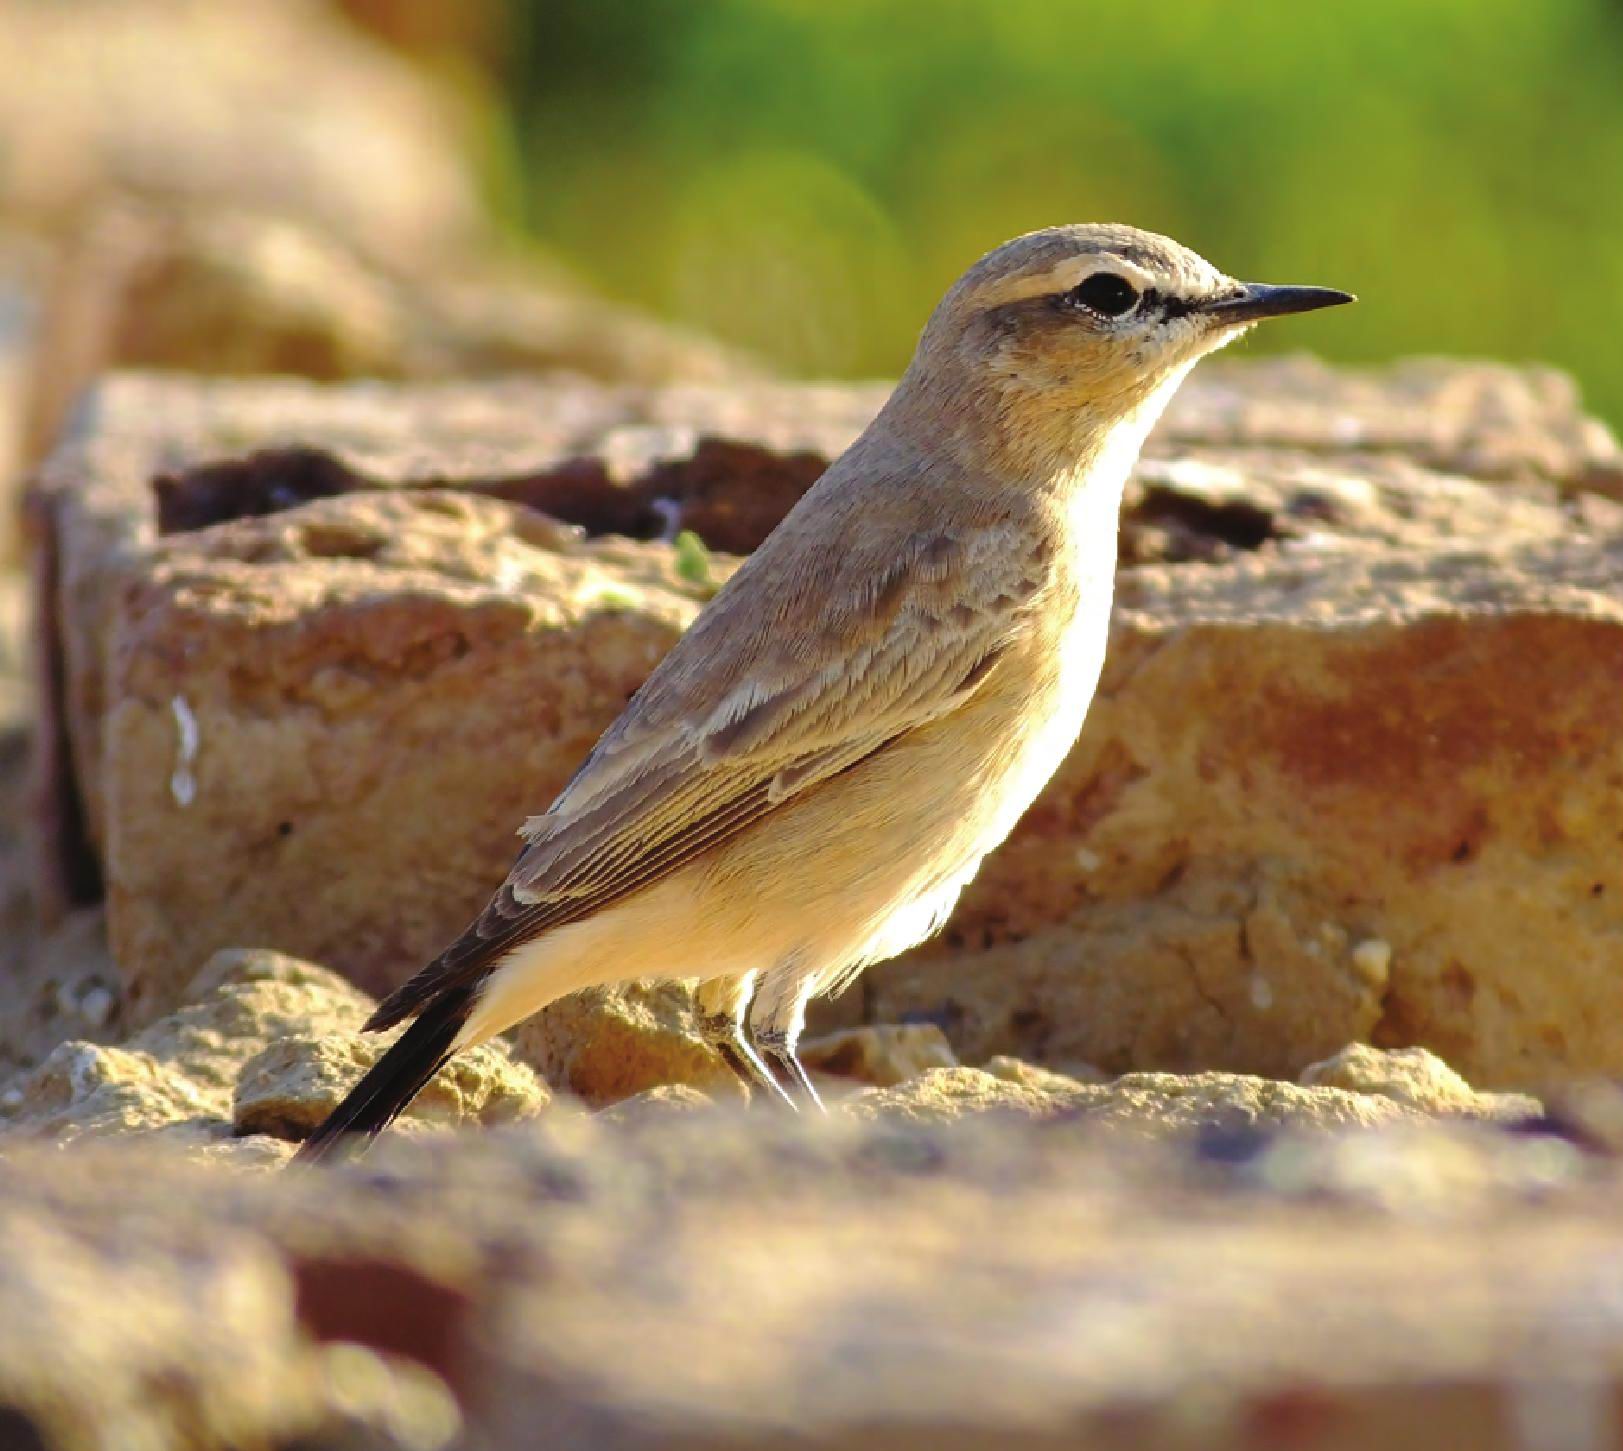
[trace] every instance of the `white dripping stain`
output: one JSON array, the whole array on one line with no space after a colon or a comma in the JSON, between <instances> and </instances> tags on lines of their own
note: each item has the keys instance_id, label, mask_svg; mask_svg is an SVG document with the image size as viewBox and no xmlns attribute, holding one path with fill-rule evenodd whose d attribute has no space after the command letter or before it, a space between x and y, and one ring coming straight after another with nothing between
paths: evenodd
<instances>
[{"instance_id":1,"label":"white dripping stain","mask_svg":"<svg viewBox=\"0 0 1623 1451\"><path fill-rule=\"evenodd\" d=\"M194 714L183 696L177 695L170 701L179 737L177 763L170 779L170 789L175 802L183 808L189 806L196 797L196 780L192 770L199 744L199 730Z\"/></svg>"},{"instance_id":2,"label":"white dripping stain","mask_svg":"<svg viewBox=\"0 0 1623 1451\"><path fill-rule=\"evenodd\" d=\"M1254 1008L1260 1012L1267 1012L1272 1008L1274 1001L1274 994L1271 984L1260 972L1253 972L1249 984L1249 995Z\"/></svg>"}]
</instances>

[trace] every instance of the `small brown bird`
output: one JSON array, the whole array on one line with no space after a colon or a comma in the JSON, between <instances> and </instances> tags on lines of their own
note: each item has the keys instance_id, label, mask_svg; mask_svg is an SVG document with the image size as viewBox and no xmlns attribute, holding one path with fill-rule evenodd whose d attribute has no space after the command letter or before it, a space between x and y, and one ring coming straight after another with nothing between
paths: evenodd
<instances>
[{"instance_id":1,"label":"small brown bird","mask_svg":"<svg viewBox=\"0 0 1623 1451\"><path fill-rule=\"evenodd\" d=\"M884 408L695 620L546 812L522 827L526 845L490 904L454 944L378 1007L367 1030L416 1020L308 1141L299 1158L322 1158L346 1133L377 1134L448 1060L578 988L646 977L696 979L704 1033L749 1084L788 1101L817 1099L795 1052L808 1001L935 933L985 856L1007 836L1075 742L1104 660L1122 488L1146 434L1193 363L1261 320L1353 301L1340 290L1238 283L1172 240L1122 225L1073 225L1023 235L983 257L949 291L925 327L913 361Z\"/></svg>"}]
</instances>

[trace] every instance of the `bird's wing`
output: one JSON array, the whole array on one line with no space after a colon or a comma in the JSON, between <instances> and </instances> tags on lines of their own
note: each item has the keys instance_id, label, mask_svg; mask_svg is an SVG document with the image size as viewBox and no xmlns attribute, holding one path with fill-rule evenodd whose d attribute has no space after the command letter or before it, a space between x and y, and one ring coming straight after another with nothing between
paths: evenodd
<instances>
[{"instance_id":1,"label":"bird's wing","mask_svg":"<svg viewBox=\"0 0 1623 1451\"><path fill-rule=\"evenodd\" d=\"M767 560L759 550L664 660L547 813L525 824L527 843L503 887L458 941L381 1006L370 1027L399 1022L448 987L475 983L498 958L549 928L576 921L662 878L742 832L784 804L913 730L957 708L980 688L1044 587L1040 560L1006 527L910 534L878 568L873 559L826 557ZM797 562L814 578L792 579Z\"/></svg>"}]
</instances>

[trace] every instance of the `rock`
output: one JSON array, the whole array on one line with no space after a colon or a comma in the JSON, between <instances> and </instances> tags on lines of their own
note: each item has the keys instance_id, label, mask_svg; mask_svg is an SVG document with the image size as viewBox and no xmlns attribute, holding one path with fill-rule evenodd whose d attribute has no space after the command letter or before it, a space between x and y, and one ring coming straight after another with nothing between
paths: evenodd
<instances>
[{"instance_id":1,"label":"rock","mask_svg":"<svg viewBox=\"0 0 1623 1451\"><path fill-rule=\"evenodd\" d=\"M107 949L104 911L97 908L80 909L44 931L34 919L23 863L10 863L4 944L0 961L0 1085L20 1071L37 1066L56 1047L71 1038L112 1045L126 1032L118 996L119 972Z\"/></svg>"},{"instance_id":2,"label":"rock","mask_svg":"<svg viewBox=\"0 0 1623 1451\"><path fill-rule=\"evenodd\" d=\"M573 994L513 1028L509 1034L518 1055L539 1070L551 1083L566 1089L592 1107L608 1105L666 1085L687 1085L725 1098L742 1099L745 1093L731 1069L698 1036L691 991L685 983L634 983L622 988L592 988Z\"/></svg>"},{"instance_id":3,"label":"rock","mask_svg":"<svg viewBox=\"0 0 1623 1451\"><path fill-rule=\"evenodd\" d=\"M933 1023L871 1025L838 1031L802 1041L800 1056L808 1070L856 1080L879 1087L892 1087L935 1068L957 1068L958 1062L944 1033Z\"/></svg>"},{"instance_id":4,"label":"rock","mask_svg":"<svg viewBox=\"0 0 1623 1451\"><path fill-rule=\"evenodd\" d=\"M206 1445L346 1445L327 1418L342 1404L386 1444L574 1447L1000 1445L1247 1447L1283 1426L1296 1446L1509 1445L1549 1409L1544 1377L1565 1406L1613 1392L1620 1335L1602 1269L1623 1250L1623 1164L1549 1137L1464 1121L1439 1123L1384 1097L1280 1084L1269 1090L1213 1076L1184 1090L1146 1078L1116 1096L1126 1122L1155 1097L1202 1125L1198 1134L1123 1133L1099 1113L968 1115L949 1125L847 1110L824 1116L643 1108L690 1099L667 1091L597 1116L553 1114L484 1134L385 1137L365 1164L303 1174L241 1176L178 1163L162 1144L84 1145L67 1154L8 1144L0 1168L0 1227L12 1252L0 1272L0 1393L26 1417L85 1416L89 1438L115 1415L225 1417ZM904 1095L933 1079L999 1082L959 1068L869 1098ZM1316 1123L1294 1106L1343 1103ZM1390 1121L1348 1131L1356 1111Z\"/></svg>"},{"instance_id":5,"label":"rock","mask_svg":"<svg viewBox=\"0 0 1623 1451\"><path fill-rule=\"evenodd\" d=\"M385 1051L392 1039L368 1034L346 1033L321 1036L302 1035L273 1042L244 1066L233 1098L233 1126L238 1135L261 1134L297 1142L309 1136ZM550 1103L550 1093L529 1067L512 1061L505 1043L481 1045L452 1059L413 1102L405 1126L432 1125L496 1124L534 1116Z\"/></svg>"},{"instance_id":6,"label":"rock","mask_svg":"<svg viewBox=\"0 0 1623 1451\"><path fill-rule=\"evenodd\" d=\"M39 297L46 268L44 250L27 240L0 232L0 486L7 501L13 498L28 456L25 445L40 313ZM0 563L9 563L20 554L21 541L17 537L15 507L8 507L0 517ZM7 656L12 642L7 630ZM5 662L11 675L9 657Z\"/></svg>"},{"instance_id":7,"label":"rock","mask_svg":"<svg viewBox=\"0 0 1623 1451\"><path fill-rule=\"evenodd\" d=\"M41 898L48 906L90 894L105 874L114 948L143 1014L173 1002L179 963L237 941L269 942L339 967L380 991L412 972L476 911L512 859L516 822L551 796L730 567L718 557L711 582L683 578L668 547L580 537L536 516L531 505L597 530L651 534L707 518L724 536L761 538L763 497L779 511L814 477L817 440L848 437L862 397L809 387L654 391L510 385L425 387L387 395L373 386L322 390L290 384L203 384L130 378L101 390L87 434L48 464L33 502L42 612L56 680L39 737ZM290 440L326 441L338 450L241 451ZM416 742L429 741L445 771L426 771ZM261 860L251 874L234 870L247 841ZM467 488L435 493L424 484L462 478ZM177 756L187 739L198 742L195 765ZM403 899L384 883L417 883ZM406 749L410 769L385 764Z\"/></svg>"},{"instance_id":8,"label":"rock","mask_svg":"<svg viewBox=\"0 0 1623 1451\"><path fill-rule=\"evenodd\" d=\"M603 1118L612 1123L634 1123L646 1118L662 1119L670 1114L681 1114L713 1108L715 1100L686 1083L671 1083L649 1088L615 1102L603 1111Z\"/></svg>"},{"instance_id":9,"label":"rock","mask_svg":"<svg viewBox=\"0 0 1623 1451\"><path fill-rule=\"evenodd\" d=\"M1384 1051L1355 1042L1323 1061L1308 1065L1298 1080L1305 1087L1340 1088L1353 1092L1377 1095L1431 1113L1460 1113L1513 1120L1532 1117L1541 1111L1537 1099L1517 1094L1477 1094L1462 1076L1433 1054L1421 1048Z\"/></svg>"},{"instance_id":10,"label":"rock","mask_svg":"<svg viewBox=\"0 0 1623 1451\"><path fill-rule=\"evenodd\" d=\"M0 147L8 161L0 181L0 211L39 230L69 235L101 198L132 192L170 204L249 205L303 219L377 255L420 267L457 257L488 235L451 109L411 67L347 26L316 0L251 0L225 7L160 0L130 0L92 14L20 0L0 4L0 53L29 59L12 70L0 101Z\"/></svg>"},{"instance_id":11,"label":"rock","mask_svg":"<svg viewBox=\"0 0 1623 1451\"><path fill-rule=\"evenodd\" d=\"M866 1116L897 1114L916 1122L950 1121L994 1110L1039 1119L1060 1115L1155 1133L1172 1133L1198 1127L1347 1129L1433 1116L1522 1121L1539 1113L1538 1101L1521 1095L1480 1094L1436 1056L1419 1049L1385 1052L1356 1044L1305 1070L1299 1085L1250 1076L1211 1072L1193 1074L1135 1073L1104 1081L1086 1081L999 1055L984 1069L956 1067L931 1069L897 1087L851 1100L852 1110Z\"/></svg>"},{"instance_id":12,"label":"rock","mask_svg":"<svg viewBox=\"0 0 1623 1451\"><path fill-rule=\"evenodd\" d=\"M1347 369L1301 355L1243 363L1230 360L1202 368L1200 387L1181 389L1168 412L1167 436L1226 447L1266 447L1352 457L1402 455L1429 469L1485 480L1540 478L1587 488L1621 477L1619 443L1603 423L1584 415L1574 380L1556 370L1419 358L1378 369Z\"/></svg>"},{"instance_id":13,"label":"rock","mask_svg":"<svg viewBox=\"0 0 1623 1451\"><path fill-rule=\"evenodd\" d=\"M1123 575L1109 661L1080 743L1008 844L988 861L938 942L869 972L863 985L874 1017L938 1020L967 1062L1004 1052L1045 1061L1082 1060L1108 1069L1221 1067L1287 1077L1351 1041L1431 1047L1481 1086L1529 1089L1623 1068L1623 1039L1608 1009L1623 899L1616 887L1615 787L1623 761L1615 720L1617 660L1623 656L1623 533L1587 537L1577 530L1568 539L1229 563L1197 569L1146 568Z\"/></svg>"},{"instance_id":14,"label":"rock","mask_svg":"<svg viewBox=\"0 0 1623 1451\"><path fill-rule=\"evenodd\" d=\"M433 1451L448 1444L461 1422L444 1383L413 1366L359 1347L317 1345L298 1320L293 1277L265 1239L217 1221L204 1228L185 1206L200 1185L175 1175L173 1162L147 1151L144 1161L130 1155L100 1164L126 1182L157 1172L172 1198L127 1218L104 1208L120 1199L102 1181L100 1209L90 1194L74 1205L38 1186L26 1155L7 1155L0 1229L9 1250L0 1271L0 1434L8 1447L329 1445Z\"/></svg>"},{"instance_id":15,"label":"rock","mask_svg":"<svg viewBox=\"0 0 1623 1451\"><path fill-rule=\"evenodd\" d=\"M985 1072L1019 1086L1041 1092L1067 1093L1083 1085L1105 1082L1108 1076L1088 1065L1071 1064L1061 1071L1030 1063L1009 1055L994 1055L981 1066Z\"/></svg>"},{"instance_id":16,"label":"rock","mask_svg":"<svg viewBox=\"0 0 1623 1451\"><path fill-rule=\"evenodd\" d=\"M1107 1070L1218 1067L1290 1076L1350 1041L1433 1046L1481 1084L1524 1086L1623 1065L1623 1040L1601 1008L1623 893L1610 892L1605 782L1617 768L1610 670L1618 651L1619 510L1584 490L1617 450L1550 375L1471 367L1343 374L1299 362L1218 370L1191 385L1154 440L1124 532L1141 556L1220 561L1126 570L1110 664L1080 745L1019 830L966 895L942 940L864 980L871 1018L938 1022L964 1062L1004 1053ZM515 385L384 390L122 379L102 389L81 433L53 457L32 500L42 563L42 618L59 679L40 746L48 802L39 837L60 901L104 876L127 1006L139 1019L176 999L175 965L230 942L263 941L330 963L371 990L388 988L456 933L511 863L514 824L550 797L733 561L718 551L697 579L669 545L610 540L692 527L717 551L749 549L870 414L883 390L759 384L653 389ZM610 1096L651 1082L609 1067ZM587 529L587 539L537 519L532 507ZM1256 503L1237 497L1234 478L1257 479Z\"/></svg>"},{"instance_id":17,"label":"rock","mask_svg":"<svg viewBox=\"0 0 1623 1451\"><path fill-rule=\"evenodd\" d=\"M1523 1417L1553 1414L1543 1398L1511 1389L1572 1364L1578 1340L1528 1361L1522 1333L1552 1300L1573 1315L1595 1295L1587 1257L1616 1236L1615 1214L1568 1220L1587 1250L1555 1241L1551 1217L1535 1230L1512 1208L1482 1244L1480 1211L1502 1193L1476 1140L1395 1128L1322 1139L1322 1160L1291 1135L1252 1138L1243 1163L1197 1149L1172 1175L1158 1153L1042 1160L1048 1181L1029 1155L1033 1132L1005 1121L968 1151L955 1138L881 1123L841 1140L780 1129L771 1167L783 1182L729 1176L716 1145L757 1130L710 1115L670 1151L686 1193L642 1190L657 1208L628 1235L634 1253L569 1242L610 1272L604 1281L544 1258L474 1323L469 1413L486 1446L530 1445L540 1424L554 1446L920 1447L938 1445L1239 1448L1282 1436L1303 1447L1464 1444L1514 1444ZM1612 1324L1604 1315L1568 1394L1610 1405ZM1371 1171L1405 1190L1369 1200ZM1510 1177L1531 1183L1533 1150Z\"/></svg>"},{"instance_id":18,"label":"rock","mask_svg":"<svg viewBox=\"0 0 1623 1451\"><path fill-rule=\"evenodd\" d=\"M76 1039L61 1043L39 1066L0 1091L0 1130L67 1143L86 1137L158 1135L197 1149L254 1163L275 1162L281 1153L265 1144L233 1143L232 1101L241 1068L273 1042L317 1028L356 1030L370 1011L370 1000L342 979L312 964L294 962L272 952L221 952L202 970L193 1002L115 1046Z\"/></svg>"},{"instance_id":19,"label":"rock","mask_svg":"<svg viewBox=\"0 0 1623 1451\"><path fill-rule=\"evenodd\" d=\"M372 1000L326 968L260 949L218 952L197 976L186 1005L119 1044L64 1041L36 1068L0 1088L0 1134L65 1143L130 1135L169 1141L206 1157L259 1166L280 1163L289 1150L280 1140L302 1138L381 1052L382 1044L357 1032L373 1006ZM488 1045L461 1056L409 1110L403 1121L409 1125L506 1121L540 1111L549 1095L528 1069L511 1061L505 1045Z\"/></svg>"},{"instance_id":20,"label":"rock","mask_svg":"<svg viewBox=\"0 0 1623 1451\"><path fill-rule=\"evenodd\" d=\"M118 369L163 369L218 376L284 375L326 380L353 378L461 378L563 369L603 379L639 382L720 380L750 371L741 357L587 294L560 278L466 262L427 278L385 263L297 218L237 206L145 206L121 199L98 210L63 243L46 292L26 432L28 456L40 456L58 435L73 401L97 376Z\"/></svg>"},{"instance_id":21,"label":"rock","mask_svg":"<svg viewBox=\"0 0 1623 1451\"><path fill-rule=\"evenodd\" d=\"M875 1092L850 1101L850 1111L866 1115L899 1116L914 1122L949 1122L984 1113L1011 1114L1029 1118L1079 1117L1151 1134L1179 1132L1210 1125L1239 1129L1311 1128L1336 1130L1369 1127L1414 1118L1421 1110L1393 1099L1327 1087L1310 1089L1269 1079L1221 1073L1180 1074L1132 1073L1103 1084L1082 1084L1058 1074L999 1077L978 1068L934 1069L896 1088Z\"/></svg>"}]
</instances>

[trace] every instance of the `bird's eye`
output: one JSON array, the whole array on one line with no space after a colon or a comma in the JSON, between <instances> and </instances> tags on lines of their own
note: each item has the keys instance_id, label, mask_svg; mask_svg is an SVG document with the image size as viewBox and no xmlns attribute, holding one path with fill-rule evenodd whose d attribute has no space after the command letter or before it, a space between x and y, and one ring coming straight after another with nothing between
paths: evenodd
<instances>
[{"instance_id":1,"label":"bird's eye","mask_svg":"<svg viewBox=\"0 0 1623 1451\"><path fill-rule=\"evenodd\" d=\"M1133 310L1140 301L1140 293L1124 278L1117 274L1102 271L1091 274L1075 287L1068 295L1071 301L1100 317L1111 319L1123 317Z\"/></svg>"}]
</instances>

